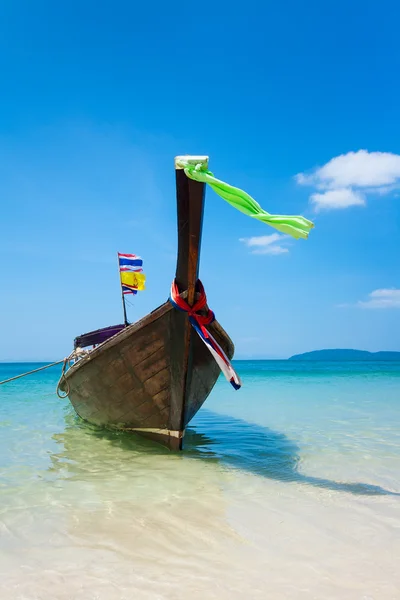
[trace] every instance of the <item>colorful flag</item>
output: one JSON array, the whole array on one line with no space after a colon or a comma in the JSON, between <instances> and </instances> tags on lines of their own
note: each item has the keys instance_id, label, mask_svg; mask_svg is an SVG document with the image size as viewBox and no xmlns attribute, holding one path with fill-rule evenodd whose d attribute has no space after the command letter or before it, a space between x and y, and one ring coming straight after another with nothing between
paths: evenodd
<instances>
[{"instance_id":1,"label":"colorful flag","mask_svg":"<svg viewBox=\"0 0 400 600\"><path fill-rule=\"evenodd\" d=\"M141 268L143 264L143 260L139 256L132 254L124 254L118 253L120 271L125 271L132 270L136 271L138 270L142 270Z\"/></svg>"},{"instance_id":2,"label":"colorful flag","mask_svg":"<svg viewBox=\"0 0 400 600\"><path fill-rule=\"evenodd\" d=\"M145 276L143 273L131 271L124 271L120 273L121 283L124 285L140 291L145 289Z\"/></svg>"},{"instance_id":3,"label":"colorful flag","mask_svg":"<svg viewBox=\"0 0 400 600\"><path fill-rule=\"evenodd\" d=\"M123 294L137 294L137 291L145 290L145 281L146 277L142 271L143 261L140 256L133 254L118 253L120 277Z\"/></svg>"},{"instance_id":4,"label":"colorful flag","mask_svg":"<svg viewBox=\"0 0 400 600\"><path fill-rule=\"evenodd\" d=\"M122 292L124 295L127 294L133 294L133 295L137 294L137 289L134 288L130 286L124 285L122 285Z\"/></svg>"}]
</instances>

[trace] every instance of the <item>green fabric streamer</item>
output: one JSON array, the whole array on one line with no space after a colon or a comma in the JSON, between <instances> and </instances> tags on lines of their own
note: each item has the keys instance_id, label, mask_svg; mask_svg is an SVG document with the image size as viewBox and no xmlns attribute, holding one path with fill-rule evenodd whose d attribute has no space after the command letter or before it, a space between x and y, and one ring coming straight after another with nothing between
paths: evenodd
<instances>
[{"instance_id":1,"label":"green fabric streamer","mask_svg":"<svg viewBox=\"0 0 400 600\"><path fill-rule=\"evenodd\" d=\"M244 191L228 184L216 178L211 171L208 170L206 166L200 163L193 165L181 159L179 166L184 169L186 176L196 181L208 184L216 193L238 210L247 215L271 226L283 233L291 236L298 240L299 238L308 239L309 231L315 226L312 222L301 216L272 215L267 212L248 194Z\"/></svg>"}]
</instances>

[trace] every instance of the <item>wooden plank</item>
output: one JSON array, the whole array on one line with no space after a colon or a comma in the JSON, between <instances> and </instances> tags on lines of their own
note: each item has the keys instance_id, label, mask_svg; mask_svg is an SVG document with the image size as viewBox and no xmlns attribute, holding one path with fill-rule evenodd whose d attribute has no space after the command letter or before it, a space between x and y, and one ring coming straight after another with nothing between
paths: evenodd
<instances>
[{"instance_id":1,"label":"wooden plank","mask_svg":"<svg viewBox=\"0 0 400 600\"><path fill-rule=\"evenodd\" d=\"M155 374L144 382L143 387L147 394L153 397L168 386L170 385L170 370L167 366L159 372Z\"/></svg>"},{"instance_id":2,"label":"wooden plank","mask_svg":"<svg viewBox=\"0 0 400 600\"><path fill-rule=\"evenodd\" d=\"M164 389L162 390L158 393L153 396L153 400L154 402L162 412L167 408L169 412L170 396L170 389L169 385Z\"/></svg>"},{"instance_id":3,"label":"wooden plank","mask_svg":"<svg viewBox=\"0 0 400 600\"><path fill-rule=\"evenodd\" d=\"M166 350L164 345L155 352L135 366L134 369L135 374L139 377L142 382L144 382L151 377L165 368L169 367L169 357L166 356Z\"/></svg>"},{"instance_id":4,"label":"wooden plank","mask_svg":"<svg viewBox=\"0 0 400 600\"><path fill-rule=\"evenodd\" d=\"M135 380L133 379L131 374L126 370L125 373L120 377L114 380L113 386L112 386L116 393L124 396L128 393L131 393L134 389L138 387Z\"/></svg>"},{"instance_id":5,"label":"wooden plank","mask_svg":"<svg viewBox=\"0 0 400 600\"><path fill-rule=\"evenodd\" d=\"M207 398L219 375L219 370L209 363L209 371L205 380L201 377L197 369L193 368L191 375L190 388L189 386L187 401L185 405L184 426L186 426L201 407Z\"/></svg>"},{"instance_id":6,"label":"wooden plank","mask_svg":"<svg viewBox=\"0 0 400 600\"><path fill-rule=\"evenodd\" d=\"M130 408L130 410L121 415L120 422L127 427L131 427L135 426L140 427L146 419L155 414L156 418L154 425L159 427L160 423L160 413L157 407L152 402L150 398L144 402Z\"/></svg>"},{"instance_id":7,"label":"wooden plank","mask_svg":"<svg viewBox=\"0 0 400 600\"><path fill-rule=\"evenodd\" d=\"M126 371L126 367L123 358L118 354L114 359L106 363L102 370L102 374L106 373L110 375L114 379L123 375Z\"/></svg>"},{"instance_id":8,"label":"wooden plank","mask_svg":"<svg viewBox=\"0 0 400 600\"><path fill-rule=\"evenodd\" d=\"M120 378L124 378L128 374L130 374L127 368L123 357L119 354L116 355L115 351L112 352L114 357L111 361L105 360L98 360L102 367L101 372L97 378L102 388L106 387L110 388L114 388L115 384ZM91 369L88 365L87 370Z\"/></svg>"},{"instance_id":9,"label":"wooden plank","mask_svg":"<svg viewBox=\"0 0 400 600\"><path fill-rule=\"evenodd\" d=\"M167 412L157 411L157 413L153 413L150 417L146 418L142 421L142 427L155 427L163 429L168 429L169 408Z\"/></svg>"},{"instance_id":10,"label":"wooden plank","mask_svg":"<svg viewBox=\"0 0 400 600\"><path fill-rule=\"evenodd\" d=\"M164 324L159 324L157 328L151 329L149 327L148 336L144 335L138 338L134 337L126 341L121 347L120 351L127 367L135 367L150 357L164 347L165 339L167 336L167 329ZM169 315L162 320L166 318L169 320Z\"/></svg>"}]
</instances>

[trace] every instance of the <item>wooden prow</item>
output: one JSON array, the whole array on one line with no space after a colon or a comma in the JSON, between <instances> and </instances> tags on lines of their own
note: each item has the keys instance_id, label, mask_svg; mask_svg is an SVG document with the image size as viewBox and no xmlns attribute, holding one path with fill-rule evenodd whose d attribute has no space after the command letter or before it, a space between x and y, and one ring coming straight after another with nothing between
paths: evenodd
<instances>
[{"instance_id":1,"label":"wooden prow","mask_svg":"<svg viewBox=\"0 0 400 600\"><path fill-rule=\"evenodd\" d=\"M187 299L188 304L192 307L195 297L195 285L198 277L204 205L205 191L205 184L189 179L185 174L183 169L176 166L176 181L178 236L178 252L176 274L176 279L181 292L187 290L188 294ZM208 157L190 157L189 162L207 164ZM175 166L179 161L179 157L175 161Z\"/></svg>"},{"instance_id":2,"label":"wooden prow","mask_svg":"<svg viewBox=\"0 0 400 600\"><path fill-rule=\"evenodd\" d=\"M191 307L194 303L196 282L198 278L205 191L205 184L190 179L185 175L184 170L176 166L177 221L178 225L178 251L176 273L176 280L181 293L187 291L187 302ZM187 314L177 312L175 326L172 332L172 351L171 362L173 368L171 373L172 377L171 396L170 429L181 433L178 437L171 437L171 449L181 449L184 429L184 423L185 405L189 383L192 348L192 336L196 335L191 326ZM202 157L197 160L204 163L207 161L206 157Z\"/></svg>"}]
</instances>

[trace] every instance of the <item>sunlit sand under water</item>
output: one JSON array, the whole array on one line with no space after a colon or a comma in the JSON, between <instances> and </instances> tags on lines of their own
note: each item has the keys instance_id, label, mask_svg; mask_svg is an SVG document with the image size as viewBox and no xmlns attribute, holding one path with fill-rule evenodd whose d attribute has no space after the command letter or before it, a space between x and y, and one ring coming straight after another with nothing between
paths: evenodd
<instances>
[{"instance_id":1,"label":"sunlit sand under water","mask_svg":"<svg viewBox=\"0 0 400 600\"><path fill-rule=\"evenodd\" d=\"M400 365L315 365L266 362L237 364L245 387L235 394L222 379L187 431L184 452L177 455L135 436L101 430L79 421L66 401L60 401L53 392L58 370L0 387L0 600L18 600L237 599L300 599L400 600ZM0 379L26 368L0 364Z\"/></svg>"}]
</instances>

